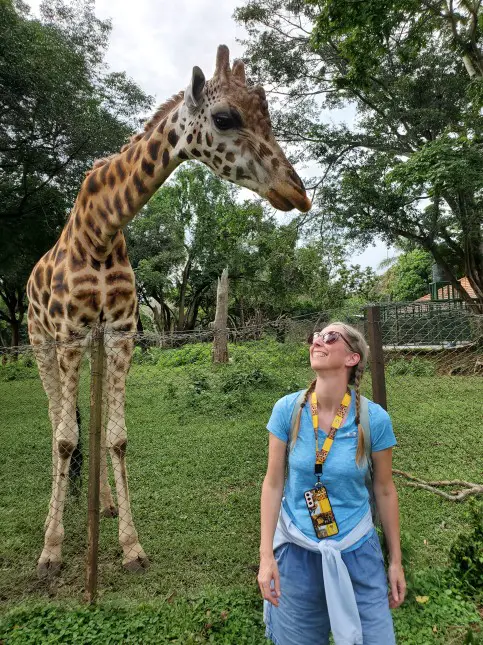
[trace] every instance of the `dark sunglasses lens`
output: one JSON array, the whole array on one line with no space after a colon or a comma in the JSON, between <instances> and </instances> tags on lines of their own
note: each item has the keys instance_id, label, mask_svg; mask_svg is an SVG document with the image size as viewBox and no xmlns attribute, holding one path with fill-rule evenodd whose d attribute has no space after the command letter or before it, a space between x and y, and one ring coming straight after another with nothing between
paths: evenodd
<instances>
[{"instance_id":1,"label":"dark sunglasses lens","mask_svg":"<svg viewBox=\"0 0 483 645\"><path fill-rule=\"evenodd\" d=\"M314 338L314 334L312 333L307 337L307 341L310 346L313 342Z\"/></svg>"},{"instance_id":2,"label":"dark sunglasses lens","mask_svg":"<svg viewBox=\"0 0 483 645\"><path fill-rule=\"evenodd\" d=\"M324 335L323 339L325 343L329 345L334 343L338 340L339 336L337 332L328 332L328 333Z\"/></svg>"}]
</instances>

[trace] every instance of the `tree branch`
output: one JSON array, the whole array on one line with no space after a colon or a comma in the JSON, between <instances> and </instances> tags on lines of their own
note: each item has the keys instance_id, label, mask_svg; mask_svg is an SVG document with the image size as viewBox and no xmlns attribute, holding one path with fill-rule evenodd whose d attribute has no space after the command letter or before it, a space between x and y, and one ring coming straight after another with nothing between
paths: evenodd
<instances>
[{"instance_id":1,"label":"tree branch","mask_svg":"<svg viewBox=\"0 0 483 645\"><path fill-rule=\"evenodd\" d=\"M471 495L478 495L483 494L483 485L460 480L455 480L451 481L447 480L431 482L428 482L403 471L397 469L393 469L393 474L400 476L408 480L405 485L415 488L423 489L438 495L450 501L461 501ZM440 487L450 487L448 486L461 488L465 489L454 492L449 493L439 490Z\"/></svg>"}]
</instances>

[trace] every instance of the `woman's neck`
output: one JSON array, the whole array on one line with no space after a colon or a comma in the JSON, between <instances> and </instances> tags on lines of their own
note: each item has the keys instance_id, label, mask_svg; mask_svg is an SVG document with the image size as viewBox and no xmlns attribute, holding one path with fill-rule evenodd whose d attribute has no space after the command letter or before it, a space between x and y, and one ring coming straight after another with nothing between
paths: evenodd
<instances>
[{"instance_id":1,"label":"woman's neck","mask_svg":"<svg viewBox=\"0 0 483 645\"><path fill-rule=\"evenodd\" d=\"M338 408L347 390L348 385L345 379L341 379L341 374L333 375L324 374L324 377L318 376L317 378L315 388L318 406L321 411L328 411L332 412Z\"/></svg>"}]
</instances>

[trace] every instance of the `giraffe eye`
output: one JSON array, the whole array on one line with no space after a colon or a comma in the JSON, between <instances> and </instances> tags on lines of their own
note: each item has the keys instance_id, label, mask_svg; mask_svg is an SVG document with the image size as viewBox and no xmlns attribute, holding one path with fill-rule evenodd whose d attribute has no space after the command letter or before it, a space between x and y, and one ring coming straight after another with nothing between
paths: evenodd
<instances>
[{"instance_id":1,"label":"giraffe eye","mask_svg":"<svg viewBox=\"0 0 483 645\"><path fill-rule=\"evenodd\" d=\"M242 128L243 124L241 116L237 109L230 107L228 111L221 111L213 114L213 120L216 127L220 130L226 130L238 128Z\"/></svg>"},{"instance_id":2,"label":"giraffe eye","mask_svg":"<svg viewBox=\"0 0 483 645\"><path fill-rule=\"evenodd\" d=\"M231 115L227 113L218 113L213 116L213 120L217 128L221 130L227 130L235 127L236 125L235 121Z\"/></svg>"}]
</instances>

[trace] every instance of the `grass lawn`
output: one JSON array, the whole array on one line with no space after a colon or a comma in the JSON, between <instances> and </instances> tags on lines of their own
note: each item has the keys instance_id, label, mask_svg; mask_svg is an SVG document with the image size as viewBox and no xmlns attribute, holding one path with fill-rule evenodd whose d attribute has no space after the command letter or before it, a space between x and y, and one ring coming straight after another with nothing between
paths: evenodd
<instances>
[{"instance_id":1,"label":"grass lawn","mask_svg":"<svg viewBox=\"0 0 483 645\"><path fill-rule=\"evenodd\" d=\"M152 354L151 364L133 364L129 378L127 404L129 478L133 513L140 540L151 561L151 569L141 576L122 571L116 519L101 520L99 606L93 610L82 606L86 533L85 487L79 499L69 498L65 515L64 565L60 577L49 583L37 581L34 568L43 543L43 526L50 493L51 434L45 397L34 367L4 368L0 371L0 601L6 611L0 621L0 638L7 643L69 642L82 643L265 643L256 580L259 532L259 494L266 464L267 446L266 422L276 399L307 384L312 379L304 347L264 342L231 348L232 364L212 369L209 360L210 346L192 346ZM388 382L389 407L399 444L394 453L394 466L426 479L481 479L483 436L474 405L477 388L481 393L481 377L392 377ZM463 643L467 624L477 625L477 606L439 584L440 573L448 563L448 549L458 533L466 529L465 505L448 502L430 493L408 488L398 481L403 532L412 553L407 568L414 574L413 595L404 608L394 612L399 644ZM85 447L87 443L88 409L87 373L83 376L81 392ZM414 596L429 596L427 603L417 603ZM370 377L366 376L366 394L370 396Z\"/></svg>"}]
</instances>

